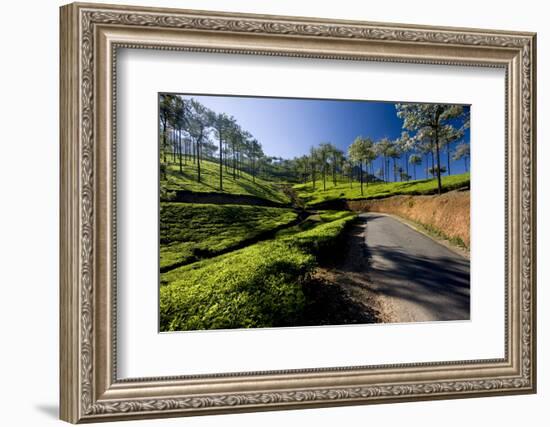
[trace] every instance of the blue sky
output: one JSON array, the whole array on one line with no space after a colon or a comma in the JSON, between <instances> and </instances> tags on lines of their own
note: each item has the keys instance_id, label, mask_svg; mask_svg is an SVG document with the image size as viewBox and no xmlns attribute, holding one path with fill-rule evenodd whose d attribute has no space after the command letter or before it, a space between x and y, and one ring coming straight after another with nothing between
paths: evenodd
<instances>
[{"instance_id":1,"label":"blue sky","mask_svg":"<svg viewBox=\"0 0 550 427\"><path fill-rule=\"evenodd\" d=\"M347 153L347 148L357 136L371 137L375 141L384 137L394 139L400 136L402 131L402 120L397 117L394 102L324 100L279 98L268 98L225 96L200 96L192 95L185 98L193 97L207 107L219 113L223 112L234 117L241 126L252 134L262 145L265 155L290 158L309 153L310 148L324 142L329 142ZM453 174L465 171L464 160L456 162L451 161L451 170ZM417 178L423 177L425 165L417 167ZM442 156L442 164L446 165L446 154ZM380 167L378 160L375 164L375 170ZM465 138L469 143L469 130Z\"/></svg>"}]
</instances>

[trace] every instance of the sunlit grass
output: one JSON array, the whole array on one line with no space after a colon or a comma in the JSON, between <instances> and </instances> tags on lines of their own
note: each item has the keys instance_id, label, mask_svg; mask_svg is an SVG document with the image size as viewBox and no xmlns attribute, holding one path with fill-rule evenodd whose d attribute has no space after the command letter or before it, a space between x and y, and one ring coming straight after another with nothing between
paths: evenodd
<instances>
[{"instance_id":1,"label":"sunlit grass","mask_svg":"<svg viewBox=\"0 0 550 427\"><path fill-rule=\"evenodd\" d=\"M437 192L437 179L430 179L426 180L418 180L414 181L386 183L380 182L363 184L363 196L361 193L360 182L353 181L351 188L349 182L339 181L335 187L331 181L327 183L326 191L323 191L322 182L317 181L315 191L311 182L304 184L298 184L294 186L300 198L309 206L332 200L341 199L345 199L350 200L368 198L377 198L403 194L432 194ZM442 177L442 186L445 191L469 186L470 180L470 173L466 173L456 175L446 176Z\"/></svg>"},{"instance_id":2,"label":"sunlit grass","mask_svg":"<svg viewBox=\"0 0 550 427\"><path fill-rule=\"evenodd\" d=\"M233 177L232 168L226 171L225 167L222 168L223 190L220 190L219 175L219 164L204 160L201 163L201 182L197 181L198 173L198 169L197 165L189 161L183 165L182 172L179 169L179 162L171 162L171 156L169 156L166 174L166 179L161 179L160 186L165 191L183 190L204 193L224 193L242 195L248 195L257 197L280 203L289 203L289 199L282 191L277 184L269 182L257 176L254 180L251 174L242 171L239 176Z\"/></svg>"},{"instance_id":3,"label":"sunlit grass","mask_svg":"<svg viewBox=\"0 0 550 427\"><path fill-rule=\"evenodd\" d=\"M256 238L269 231L290 223L297 219L297 214L290 209L253 206L174 203L163 202L160 206L160 268L165 269L173 266L186 264L207 256L212 256L236 246L246 240Z\"/></svg>"},{"instance_id":4,"label":"sunlit grass","mask_svg":"<svg viewBox=\"0 0 550 427\"><path fill-rule=\"evenodd\" d=\"M161 331L169 331L287 326L297 325L305 305L302 283L313 270L324 251L331 250L348 223L354 219L354 214L346 211L345 215L328 214L324 221L318 221L317 225L304 231L299 230L276 239L258 243L230 253L175 269L161 275L160 304L160 321ZM330 221L330 215L337 219Z\"/></svg>"}]
</instances>

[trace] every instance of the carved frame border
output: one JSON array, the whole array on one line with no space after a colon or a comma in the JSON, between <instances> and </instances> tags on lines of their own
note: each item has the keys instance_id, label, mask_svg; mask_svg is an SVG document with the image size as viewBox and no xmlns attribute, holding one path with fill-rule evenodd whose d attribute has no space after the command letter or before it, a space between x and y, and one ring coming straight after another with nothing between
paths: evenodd
<instances>
[{"instance_id":1,"label":"carved frame border","mask_svg":"<svg viewBox=\"0 0 550 427\"><path fill-rule=\"evenodd\" d=\"M60 119L61 151L60 345L61 419L77 422L323 406L535 392L536 386L535 291L535 192L535 34L312 19L73 3L61 8L61 52ZM116 163L113 151L107 153L115 124L116 52L117 47L166 49L341 59L506 67L507 73L507 146L512 158L506 167L507 201L511 200L506 232L508 269L507 300L506 358L493 360L371 367L360 367L219 375L188 378L161 378L116 381L116 293L116 288L102 282L116 272L116 257L111 257L116 245L113 173ZM187 47L174 40L183 34L194 39ZM156 41L139 41L154 34ZM264 38L275 47L262 46ZM135 39L127 35L137 30ZM130 31L120 38L120 31Z\"/></svg>"}]
</instances>

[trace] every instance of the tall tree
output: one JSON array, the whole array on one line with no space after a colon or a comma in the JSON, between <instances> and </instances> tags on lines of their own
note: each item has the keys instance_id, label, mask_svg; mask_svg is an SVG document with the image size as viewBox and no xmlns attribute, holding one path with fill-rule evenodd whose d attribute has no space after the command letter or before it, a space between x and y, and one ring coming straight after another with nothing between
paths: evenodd
<instances>
[{"instance_id":1,"label":"tall tree","mask_svg":"<svg viewBox=\"0 0 550 427\"><path fill-rule=\"evenodd\" d=\"M174 114L173 121L174 127L177 133L175 136L174 145L174 153L177 153L179 162L179 170L181 174L183 171L183 164L182 141L182 130L187 126L188 116L188 103L185 99L180 96L175 96L173 105L174 110Z\"/></svg>"},{"instance_id":2,"label":"tall tree","mask_svg":"<svg viewBox=\"0 0 550 427\"><path fill-rule=\"evenodd\" d=\"M242 134L242 129L236 121L232 121L232 123L227 136L230 145L229 150L231 154L231 161L232 175L234 180L238 179L237 178L237 159L239 147L241 141L243 137Z\"/></svg>"},{"instance_id":3,"label":"tall tree","mask_svg":"<svg viewBox=\"0 0 550 427\"><path fill-rule=\"evenodd\" d=\"M390 141L390 146L387 152L387 156L392 160L393 164L393 181L396 182L399 170L398 172L398 167L395 161L401 157L401 152L399 146L399 140L394 140L396 141Z\"/></svg>"},{"instance_id":4,"label":"tall tree","mask_svg":"<svg viewBox=\"0 0 550 427\"><path fill-rule=\"evenodd\" d=\"M447 155L447 171L450 176L451 173L451 158L452 144L464 136L464 130L461 128L456 128L450 125L446 125L442 127L440 135L441 145L445 148Z\"/></svg>"},{"instance_id":5,"label":"tall tree","mask_svg":"<svg viewBox=\"0 0 550 427\"><path fill-rule=\"evenodd\" d=\"M319 156L319 151L317 148L311 147L310 150L310 157L309 155L310 162L310 166L312 177L312 187L314 191L316 188L316 174L319 163L320 155Z\"/></svg>"},{"instance_id":6,"label":"tall tree","mask_svg":"<svg viewBox=\"0 0 550 427\"><path fill-rule=\"evenodd\" d=\"M379 156L382 156L383 164L384 177L383 179L388 182L389 180L389 158L391 154L392 147L392 143L387 137L383 137L376 145L376 151Z\"/></svg>"},{"instance_id":7,"label":"tall tree","mask_svg":"<svg viewBox=\"0 0 550 427\"><path fill-rule=\"evenodd\" d=\"M321 169L323 182L323 191L326 191L326 177L328 166L328 161L331 154L333 150L332 144L328 143L320 143L318 150L318 157Z\"/></svg>"},{"instance_id":8,"label":"tall tree","mask_svg":"<svg viewBox=\"0 0 550 427\"><path fill-rule=\"evenodd\" d=\"M160 94L159 110L159 114L160 122L162 129L162 145L161 149L162 153L162 158L161 173L163 178L167 177L166 176L166 151L168 143L167 139L168 125L172 122L174 115L174 96L167 94Z\"/></svg>"},{"instance_id":9,"label":"tall tree","mask_svg":"<svg viewBox=\"0 0 550 427\"><path fill-rule=\"evenodd\" d=\"M441 166L440 155L442 136L445 132L443 127L448 126L454 128L456 120L462 118L463 123L466 118L464 114L464 107L459 105L437 104L396 104L397 116L403 119L403 128L416 134L426 129L430 130L432 135L437 163L436 170L438 185L438 192L440 195L442 191L441 178Z\"/></svg>"},{"instance_id":10,"label":"tall tree","mask_svg":"<svg viewBox=\"0 0 550 427\"><path fill-rule=\"evenodd\" d=\"M353 162L350 160L345 160L343 164L343 173L348 176L348 180L350 185L350 189L354 188L353 187Z\"/></svg>"},{"instance_id":11,"label":"tall tree","mask_svg":"<svg viewBox=\"0 0 550 427\"><path fill-rule=\"evenodd\" d=\"M297 177L300 182L305 183L307 182L309 167L310 160L308 156L304 155L294 160L297 172Z\"/></svg>"},{"instance_id":12,"label":"tall tree","mask_svg":"<svg viewBox=\"0 0 550 427\"><path fill-rule=\"evenodd\" d=\"M344 157L344 153L342 151L335 147L331 145L330 150L331 163L332 173L333 186L336 187L337 184L336 179L336 175L337 171L341 164Z\"/></svg>"},{"instance_id":13,"label":"tall tree","mask_svg":"<svg viewBox=\"0 0 550 427\"><path fill-rule=\"evenodd\" d=\"M455 149L453 156L453 160L457 161L461 159L464 159L465 171L468 172L468 166L470 155L470 144L464 143L465 142L458 144L456 148Z\"/></svg>"},{"instance_id":14,"label":"tall tree","mask_svg":"<svg viewBox=\"0 0 550 427\"><path fill-rule=\"evenodd\" d=\"M417 150L424 155L426 164L425 173L425 178L428 179L430 167L429 164L430 158L432 166L430 170L435 170L435 161L434 152L435 150L433 141L432 130L428 128L424 128L415 134L414 139ZM435 177L435 175L432 176Z\"/></svg>"},{"instance_id":15,"label":"tall tree","mask_svg":"<svg viewBox=\"0 0 550 427\"><path fill-rule=\"evenodd\" d=\"M264 154L260 143L254 138L250 140L249 149L249 157L251 161L251 170L254 183L255 182L256 172L256 166L259 159L264 156Z\"/></svg>"},{"instance_id":16,"label":"tall tree","mask_svg":"<svg viewBox=\"0 0 550 427\"><path fill-rule=\"evenodd\" d=\"M421 164L422 162L422 157L419 155L417 154L413 154L409 157L408 162L409 163L413 165L413 168L414 180L416 180L416 166Z\"/></svg>"},{"instance_id":17,"label":"tall tree","mask_svg":"<svg viewBox=\"0 0 550 427\"><path fill-rule=\"evenodd\" d=\"M413 137L412 139L407 131L403 131L400 137L396 143L403 158L403 162L405 166L405 170L407 175L409 174L408 163L409 165L409 153L414 149L415 141Z\"/></svg>"},{"instance_id":18,"label":"tall tree","mask_svg":"<svg viewBox=\"0 0 550 427\"><path fill-rule=\"evenodd\" d=\"M190 109L189 132L195 141L196 151L197 177L197 181L201 183L201 169L202 147L204 140L208 138L208 130L211 125L210 120L211 115L206 107L194 99L191 99L190 105Z\"/></svg>"},{"instance_id":19,"label":"tall tree","mask_svg":"<svg viewBox=\"0 0 550 427\"><path fill-rule=\"evenodd\" d=\"M360 136L355 139L353 143L349 146L348 151L349 156L352 161L359 163L360 175L361 195L363 195L363 164L367 162L371 158L373 151L373 141L369 138L364 138Z\"/></svg>"},{"instance_id":20,"label":"tall tree","mask_svg":"<svg viewBox=\"0 0 550 427\"><path fill-rule=\"evenodd\" d=\"M223 191L223 155L224 151L223 146L224 140L232 124L230 118L224 113L218 114L210 110L209 115L209 119L212 126L218 139L219 171L219 185L220 191Z\"/></svg>"}]
</instances>

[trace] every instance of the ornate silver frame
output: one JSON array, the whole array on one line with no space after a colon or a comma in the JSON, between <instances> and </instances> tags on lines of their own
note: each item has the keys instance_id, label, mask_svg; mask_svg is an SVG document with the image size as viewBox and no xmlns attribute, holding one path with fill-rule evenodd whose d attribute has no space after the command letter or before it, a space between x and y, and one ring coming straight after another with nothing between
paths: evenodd
<instances>
[{"instance_id":1,"label":"ornate silver frame","mask_svg":"<svg viewBox=\"0 0 550 427\"><path fill-rule=\"evenodd\" d=\"M528 33L358 22L90 4L73 4L61 7L61 30L60 133L61 137L60 300L60 355L61 419L74 423L83 422L328 406L529 393L536 391L535 288L536 267L535 104L536 35ZM338 59L501 67L506 70L506 231L506 338L504 359L433 363L244 373L172 378L117 379L115 325L116 310L115 168L114 147L116 75L114 71L117 47L145 48Z\"/></svg>"}]
</instances>

